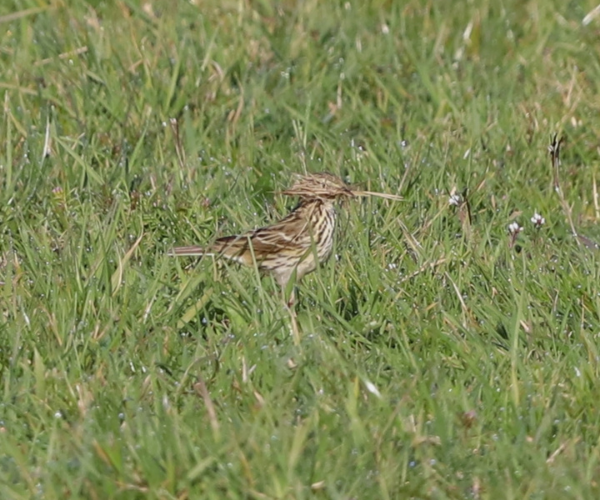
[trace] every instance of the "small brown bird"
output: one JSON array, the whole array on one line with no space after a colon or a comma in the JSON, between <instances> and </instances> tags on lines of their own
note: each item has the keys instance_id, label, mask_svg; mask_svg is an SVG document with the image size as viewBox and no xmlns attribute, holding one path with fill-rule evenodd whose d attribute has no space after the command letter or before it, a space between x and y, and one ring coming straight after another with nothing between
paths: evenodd
<instances>
[{"instance_id":1,"label":"small brown bird","mask_svg":"<svg viewBox=\"0 0 600 500\"><path fill-rule=\"evenodd\" d=\"M294 210L279 222L238 235L228 236L217 239L212 245L206 247L192 246L174 248L170 254L177 256L196 256L209 255L224 258L248 266L256 265L262 271L272 273L280 286L284 289L295 272L298 281L307 274L315 270L318 264L327 260L332 251L336 218L335 203L338 199L373 193L353 191L340 178L328 173L319 173L300 177L292 187L281 194L299 197L299 203Z\"/></svg>"}]
</instances>

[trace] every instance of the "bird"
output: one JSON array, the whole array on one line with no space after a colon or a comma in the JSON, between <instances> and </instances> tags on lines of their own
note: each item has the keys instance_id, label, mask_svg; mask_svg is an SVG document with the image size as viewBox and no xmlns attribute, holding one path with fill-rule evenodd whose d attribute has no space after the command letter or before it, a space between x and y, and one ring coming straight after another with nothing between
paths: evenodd
<instances>
[{"instance_id":1,"label":"bird","mask_svg":"<svg viewBox=\"0 0 600 500\"><path fill-rule=\"evenodd\" d=\"M272 274L278 284L285 290L290 281L295 276L296 283L328 259L332 252L337 215L335 205L338 200L351 198L365 194L377 194L364 191L353 191L341 178L326 172L298 176L294 184L288 189L284 190L281 194L299 198L298 204L287 216L275 223L236 235L221 237L208 246L186 246L174 248L169 254L175 256L215 256L247 266L257 266L260 271Z\"/></svg>"}]
</instances>

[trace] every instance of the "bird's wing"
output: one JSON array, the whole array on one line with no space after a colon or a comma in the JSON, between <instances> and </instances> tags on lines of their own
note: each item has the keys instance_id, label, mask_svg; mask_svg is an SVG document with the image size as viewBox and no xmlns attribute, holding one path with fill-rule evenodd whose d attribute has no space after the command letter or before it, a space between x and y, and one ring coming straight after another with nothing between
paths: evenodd
<instances>
[{"instance_id":1,"label":"bird's wing","mask_svg":"<svg viewBox=\"0 0 600 500\"><path fill-rule=\"evenodd\" d=\"M212 255L225 258L242 264L251 265L255 261L261 263L279 257L289 257L293 259L302 260L313 246L313 236L310 226L317 204L299 206L283 219L271 225L252 230L242 234L218 238L212 245L204 248L196 247L186 247L174 250L177 255Z\"/></svg>"},{"instance_id":2,"label":"bird's wing","mask_svg":"<svg viewBox=\"0 0 600 500\"><path fill-rule=\"evenodd\" d=\"M292 254L301 254L311 246L312 240L309 232L304 230L305 224L301 225L300 223L291 225L282 221L271 226L262 227L242 234L218 238L214 243L206 247L196 246L177 247L171 250L168 254L178 256L195 256L212 255L229 259L244 264L251 265L254 259L260 262L275 255ZM250 243L253 247L250 252Z\"/></svg>"},{"instance_id":3,"label":"bird's wing","mask_svg":"<svg viewBox=\"0 0 600 500\"><path fill-rule=\"evenodd\" d=\"M251 264L254 260L261 262L282 255L296 256L300 259L312 246L313 239L310 231L307 226L309 223L307 218L293 212L282 220L272 225L252 230L240 235L230 236L217 239L206 251L245 264Z\"/></svg>"},{"instance_id":4,"label":"bird's wing","mask_svg":"<svg viewBox=\"0 0 600 500\"><path fill-rule=\"evenodd\" d=\"M283 232L279 231L273 231L271 227L260 228L237 236L231 236L220 238L208 249L211 254L218 255L241 263L250 264L255 260L261 262L274 256L289 253L300 254L310 247L310 238L294 238Z\"/></svg>"}]
</instances>

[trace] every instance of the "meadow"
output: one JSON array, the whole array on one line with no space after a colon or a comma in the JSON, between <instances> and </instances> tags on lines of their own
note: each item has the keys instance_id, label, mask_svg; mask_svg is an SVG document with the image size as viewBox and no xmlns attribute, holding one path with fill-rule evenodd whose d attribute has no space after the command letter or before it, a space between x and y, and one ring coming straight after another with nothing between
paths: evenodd
<instances>
[{"instance_id":1,"label":"meadow","mask_svg":"<svg viewBox=\"0 0 600 500\"><path fill-rule=\"evenodd\" d=\"M600 499L600 246L600 15L593 0L330 1L206 0L7 0L0 3L0 305L0 499L475 499ZM176 259L166 254L175 245L198 244L275 221L294 205L278 193L290 185L293 173L328 171L361 188L403 196L403 201L370 198L342 203L334 257L297 285L298 343L291 336L290 321L273 278L210 259Z\"/></svg>"}]
</instances>

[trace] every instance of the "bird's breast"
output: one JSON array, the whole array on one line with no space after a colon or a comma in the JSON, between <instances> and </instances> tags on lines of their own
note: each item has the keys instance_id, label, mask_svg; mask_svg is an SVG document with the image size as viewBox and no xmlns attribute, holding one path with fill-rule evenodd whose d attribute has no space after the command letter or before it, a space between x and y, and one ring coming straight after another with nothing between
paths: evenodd
<instances>
[{"instance_id":1,"label":"bird's breast","mask_svg":"<svg viewBox=\"0 0 600 500\"><path fill-rule=\"evenodd\" d=\"M324 204L321 208L319 216L315 222L315 226L313 231L317 239L316 244L319 261L324 261L329 257L332 251L336 217L336 212L333 204Z\"/></svg>"}]
</instances>

